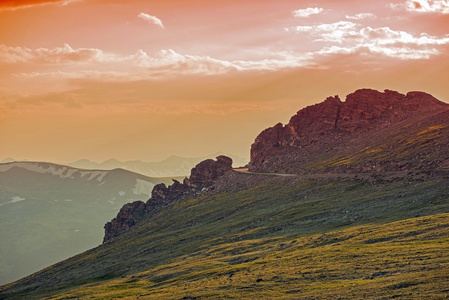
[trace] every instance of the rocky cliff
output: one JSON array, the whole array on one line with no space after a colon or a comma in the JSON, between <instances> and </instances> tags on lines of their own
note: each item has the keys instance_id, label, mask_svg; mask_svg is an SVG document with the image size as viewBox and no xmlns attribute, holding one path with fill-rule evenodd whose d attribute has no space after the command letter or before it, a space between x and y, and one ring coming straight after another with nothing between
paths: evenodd
<instances>
[{"instance_id":1,"label":"rocky cliff","mask_svg":"<svg viewBox=\"0 0 449 300\"><path fill-rule=\"evenodd\" d=\"M125 204L121 209L116 217L104 226L105 234L103 242L107 242L124 233L143 219L149 216L152 212L182 199L197 196L208 191L216 180L232 169L232 159L225 156L218 156L216 160L208 159L201 162L192 169L190 177L184 179L183 184L174 179L172 185L166 186L164 183L158 184L152 189L151 197L146 203L141 201L136 201L132 203Z\"/></svg>"},{"instance_id":2,"label":"rocky cliff","mask_svg":"<svg viewBox=\"0 0 449 300\"><path fill-rule=\"evenodd\" d=\"M255 140L251 148L250 171L271 172L310 173L336 171L366 171L367 166L378 166L386 170L397 170L395 164L399 157L402 162L411 165L422 162L415 150L407 152L407 145L419 146L410 134L412 129L419 140L426 143L441 139L434 147L443 150L441 145L447 145L447 134L449 105L424 92L410 92L405 95L394 91L386 90L382 92L369 89L362 89L348 95L343 103L337 96L327 98L324 102L307 107L297 112L285 126L280 123L263 131ZM437 160L444 164L449 156L448 151L440 151L441 156Z\"/></svg>"}]
</instances>

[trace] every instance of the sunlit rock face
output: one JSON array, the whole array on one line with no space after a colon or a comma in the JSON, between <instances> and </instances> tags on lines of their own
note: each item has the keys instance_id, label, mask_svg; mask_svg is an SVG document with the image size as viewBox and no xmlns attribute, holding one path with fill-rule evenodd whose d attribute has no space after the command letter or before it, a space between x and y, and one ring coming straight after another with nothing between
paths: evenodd
<instances>
[{"instance_id":1,"label":"sunlit rock face","mask_svg":"<svg viewBox=\"0 0 449 300\"><path fill-rule=\"evenodd\" d=\"M344 102L340 100L338 96L330 97L318 104L307 107L297 112L285 126L280 123L261 132L257 137L251 147L251 159L249 165L251 171L276 171L287 166L279 166L286 156L295 156L289 158L301 160L306 163L309 155L315 155L318 151L323 153L343 147L342 143L349 143L361 135L370 131L377 131L411 118L447 111L448 105L423 92L410 92L405 95L394 91L386 90L382 92L370 89L360 89L347 96Z\"/></svg>"}]
</instances>

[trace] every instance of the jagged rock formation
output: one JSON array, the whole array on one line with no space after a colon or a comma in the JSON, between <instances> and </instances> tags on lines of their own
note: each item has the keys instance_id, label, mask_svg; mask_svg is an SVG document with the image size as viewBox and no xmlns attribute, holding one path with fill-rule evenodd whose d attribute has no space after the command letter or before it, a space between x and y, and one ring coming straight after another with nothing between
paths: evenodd
<instances>
[{"instance_id":1,"label":"jagged rock formation","mask_svg":"<svg viewBox=\"0 0 449 300\"><path fill-rule=\"evenodd\" d=\"M201 162L197 165L191 170L191 175L189 179L184 181L184 183L190 186L197 187L204 187L209 185L215 180L226 172L230 170L232 165L232 159L228 157L224 156L218 156L216 161L209 159Z\"/></svg>"},{"instance_id":2,"label":"jagged rock formation","mask_svg":"<svg viewBox=\"0 0 449 300\"><path fill-rule=\"evenodd\" d=\"M286 172L299 174L334 171L366 171L377 167L386 170L397 170L397 159L402 154L401 161L409 165L418 164L420 160L420 154L414 151L405 155L407 143L417 146L412 137L402 133L401 129L406 127L409 132L415 126L418 130L417 135L424 130L429 130L433 136L422 142L434 141L438 135L446 137L434 146L442 150L447 137L449 106L430 95L422 92L410 92L404 95L394 91L386 90L382 93L371 89L361 89L347 96L344 103L337 96L327 98L324 102L304 108L291 118L288 124L284 126L280 123L263 131L256 139L251 148L250 170L262 172ZM443 165L449 157L447 151L443 151L444 155L437 160ZM359 153L360 157L348 154ZM318 166L317 161L323 162Z\"/></svg>"},{"instance_id":3,"label":"jagged rock formation","mask_svg":"<svg viewBox=\"0 0 449 300\"><path fill-rule=\"evenodd\" d=\"M121 234L127 231L136 224L146 215L147 211L146 204L141 201L137 201L125 204L120 210L116 218L109 222L104 225L105 233L104 242L108 241Z\"/></svg>"},{"instance_id":4,"label":"jagged rock formation","mask_svg":"<svg viewBox=\"0 0 449 300\"><path fill-rule=\"evenodd\" d=\"M136 201L132 203L125 204L121 209L116 217L104 226L105 234L103 242L107 242L124 233L154 211L168 205L185 198L196 196L207 191L219 177L223 176L226 172L232 170L232 159L225 156L218 156L215 161L210 159L201 162L192 169L190 177L184 179L183 183L173 179L173 185L167 186L163 183L155 185L152 191L150 199L145 203L141 201Z\"/></svg>"}]
</instances>

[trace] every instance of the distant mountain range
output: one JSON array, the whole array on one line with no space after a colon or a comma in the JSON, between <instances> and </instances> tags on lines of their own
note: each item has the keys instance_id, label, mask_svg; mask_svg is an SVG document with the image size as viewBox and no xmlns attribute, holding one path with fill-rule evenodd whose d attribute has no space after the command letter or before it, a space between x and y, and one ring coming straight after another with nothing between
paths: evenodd
<instances>
[{"instance_id":1,"label":"distant mountain range","mask_svg":"<svg viewBox=\"0 0 449 300\"><path fill-rule=\"evenodd\" d=\"M145 162L138 160L128 161L122 162L115 159L110 159L101 163L97 163L86 159L82 159L71 163L67 163L67 165L77 168L90 169L99 169L108 170L118 168L120 168L148 176L155 177L185 176L189 175L191 170L195 165L204 160L210 158L214 158L224 153L219 152L214 154L206 156L192 158L177 156L171 156L164 160L157 162ZM246 165L249 160L235 155L229 155L233 160L233 166L237 167Z\"/></svg>"},{"instance_id":2,"label":"distant mountain range","mask_svg":"<svg viewBox=\"0 0 449 300\"><path fill-rule=\"evenodd\" d=\"M103 225L114 216L119 208L125 203L149 198L154 185L162 182L171 183L170 179L152 178L122 169L104 170L89 170L48 163L34 162L14 162L0 164L0 234L1 238L0 249L0 283L6 283L24 276L49 265L95 246L101 242L103 235Z\"/></svg>"}]
</instances>

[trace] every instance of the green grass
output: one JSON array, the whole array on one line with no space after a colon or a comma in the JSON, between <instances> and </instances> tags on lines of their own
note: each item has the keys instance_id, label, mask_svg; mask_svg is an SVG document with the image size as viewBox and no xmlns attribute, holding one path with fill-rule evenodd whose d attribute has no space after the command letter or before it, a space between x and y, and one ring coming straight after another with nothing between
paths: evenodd
<instances>
[{"instance_id":1,"label":"green grass","mask_svg":"<svg viewBox=\"0 0 449 300\"><path fill-rule=\"evenodd\" d=\"M286 236L281 239L271 238L256 240L247 240L213 246L178 258L172 262L158 266L147 271L97 284L85 285L75 290L50 298L51 299L86 298L124 298L133 299L138 296L145 299L182 299L187 296L196 299L283 299L351 298L390 299L401 297L409 299L421 299L444 298L449 292L447 281L449 273L449 214L440 214L429 217L423 217L385 224L357 226L347 229L301 237L293 236Z\"/></svg>"},{"instance_id":2,"label":"green grass","mask_svg":"<svg viewBox=\"0 0 449 300\"><path fill-rule=\"evenodd\" d=\"M366 146L363 140L358 143L353 141L352 145L359 145L358 149L352 149L350 153L345 153L344 149L323 154L322 153L312 154L309 162L304 164L303 168L312 171L318 171L327 170L342 166L354 166L361 165L365 166L374 165L378 163L396 162L398 161L416 163L423 161L436 161L447 158L448 152L443 145L447 144L447 138L449 130L449 125L446 120L444 123L439 123L428 126L414 124L414 126L422 126L417 128L411 129L410 124L404 123L402 128L398 129L393 135L381 131L374 133L369 141L369 146ZM430 151L427 149L435 149Z\"/></svg>"},{"instance_id":3,"label":"green grass","mask_svg":"<svg viewBox=\"0 0 449 300\"><path fill-rule=\"evenodd\" d=\"M404 181L375 183L354 180L340 181L300 181L294 178L286 179L276 178L266 184L242 191L205 196L180 202L165 208L127 233L109 243L88 251L17 282L0 289L0 297L30 299L56 295L57 300L65 297L98 298L123 298L143 295L149 299L181 299L185 297L200 297L197 299L217 299L221 298L310 299L325 295L329 298L353 298L359 295L379 295L376 300L403 293L411 298L444 296L444 283L448 277L448 256L449 192L449 181L444 179L415 182Z\"/></svg>"}]
</instances>

